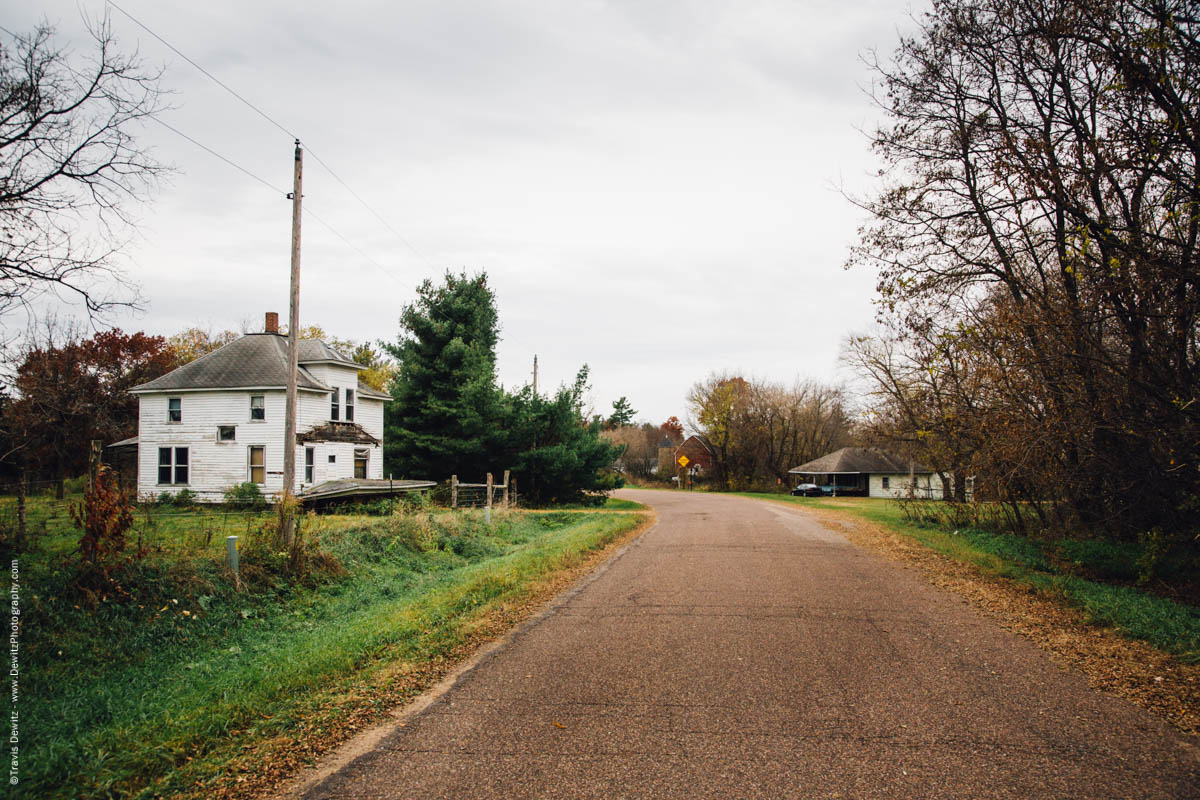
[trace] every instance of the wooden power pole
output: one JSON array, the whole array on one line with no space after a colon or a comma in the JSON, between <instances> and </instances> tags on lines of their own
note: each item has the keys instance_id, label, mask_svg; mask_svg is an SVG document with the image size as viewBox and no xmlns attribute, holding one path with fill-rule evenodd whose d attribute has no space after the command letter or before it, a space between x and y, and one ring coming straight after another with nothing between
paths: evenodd
<instances>
[{"instance_id":1,"label":"wooden power pole","mask_svg":"<svg viewBox=\"0 0 1200 800\"><path fill-rule=\"evenodd\" d=\"M295 478L297 402L298 384L299 287L300 275L302 177L302 149L298 138L295 143L293 192L290 197L292 201L292 219L288 359L283 478L283 500L288 503L293 493ZM295 522L293 514L288 510L282 521L282 536L285 546L291 548L294 538Z\"/></svg>"},{"instance_id":2,"label":"wooden power pole","mask_svg":"<svg viewBox=\"0 0 1200 800\"><path fill-rule=\"evenodd\" d=\"M538 375L538 358L535 353L533 363L533 374L532 387L533 395L537 397Z\"/></svg>"}]
</instances>

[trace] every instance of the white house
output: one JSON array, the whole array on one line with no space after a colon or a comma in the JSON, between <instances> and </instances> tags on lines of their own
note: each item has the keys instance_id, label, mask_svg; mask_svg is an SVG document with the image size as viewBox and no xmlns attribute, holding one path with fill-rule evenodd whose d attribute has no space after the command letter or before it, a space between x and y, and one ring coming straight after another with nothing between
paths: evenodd
<instances>
[{"instance_id":1,"label":"white house","mask_svg":"<svg viewBox=\"0 0 1200 800\"><path fill-rule=\"evenodd\" d=\"M795 476L797 481L818 484L828 493L874 497L895 498L913 496L923 498L942 499L942 480L930 469L917 463L903 460L883 451L858 447L846 447L789 470L789 475Z\"/></svg>"},{"instance_id":2,"label":"white house","mask_svg":"<svg viewBox=\"0 0 1200 800\"><path fill-rule=\"evenodd\" d=\"M139 497L148 498L189 489L202 501L222 501L226 489L244 482L257 483L265 496L282 491L287 366L287 339L278 332L277 315L268 313L265 333L248 334L188 364L131 390L139 399L137 482ZM300 340L299 359L295 488L299 492L323 481L350 478L382 479L383 405L391 397L360 382L359 372L365 368L318 340Z\"/></svg>"}]
</instances>

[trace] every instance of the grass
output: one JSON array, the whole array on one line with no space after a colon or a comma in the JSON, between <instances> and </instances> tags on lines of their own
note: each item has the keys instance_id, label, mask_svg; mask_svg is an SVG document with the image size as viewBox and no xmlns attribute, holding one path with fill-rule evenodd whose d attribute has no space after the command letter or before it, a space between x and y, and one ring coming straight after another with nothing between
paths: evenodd
<instances>
[{"instance_id":1,"label":"grass","mask_svg":"<svg viewBox=\"0 0 1200 800\"><path fill-rule=\"evenodd\" d=\"M748 496L845 513L876 523L944 555L974 565L987 574L1017 582L1045 595L1057 598L1082 611L1092 623L1116 628L1128 637L1145 641L1187 663L1200 663L1200 608L1148 591L1137 585L1138 563L1144 549L1136 543L1114 543L1090 540L1040 540L967 528L954 530L908 521L894 501L863 498L804 498L777 494L747 493Z\"/></svg>"},{"instance_id":2,"label":"grass","mask_svg":"<svg viewBox=\"0 0 1200 800\"><path fill-rule=\"evenodd\" d=\"M22 558L25 607L22 718L31 720L22 749L36 755L22 762L21 796L44 798L150 797L187 791L204 794L248 748L316 726L336 727L337 719L385 690L399 670L417 670L451 656L469 640L490 610L501 604L519 603L536 585L579 563L638 524L641 515L624 513L495 514L489 527L480 512L419 512L389 517L323 517L309 520L309 532L340 564L345 574L301 586L253 566L262 550L247 546L242 555L251 590L239 592L230 585L217 554L224 543L198 533L212 512L168 518L181 539L134 564L122 583L128 599L109 598L91 610L72 600L60 537L48 534L43 551Z\"/></svg>"}]
</instances>

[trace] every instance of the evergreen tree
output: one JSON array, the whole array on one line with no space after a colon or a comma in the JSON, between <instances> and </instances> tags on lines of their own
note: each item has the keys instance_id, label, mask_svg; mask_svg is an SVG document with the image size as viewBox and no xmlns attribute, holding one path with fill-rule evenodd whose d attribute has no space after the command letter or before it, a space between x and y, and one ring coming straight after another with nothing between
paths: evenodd
<instances>
[{"instance_id":1,"label":"evergreen tree","mask_svg":"<svg viewBox=\"0 0 1200 800\"><path fill-rule=\"evenodd\" d=\"M507 457L513 471L519 478L522 498L533 505L546 505L558 503L603 502L603 493L623 486L623 479L609 468L621 454L622 448L599 436L605 425L601 420L585 421L583 403L587 388L588 367L584 365L572 386L563 386L551 397L538 396L527 386L505 398L507 420L505 425Z\"/></svg>"},{"instance_id":2,"label":"evergreen tree","mask_svg":"<svg viewBox=\"0 0 1200 800\"><path fill-rule=\"evenodd\" d=\"M624 395L617 400L613 402L613 412L607 422L607 429L614 429L632 424L637 412L631 405Z\"/></svg>"},{"instance_id":3,"label":"evergreen tree","mask_svg":"<svg viewBox=\"0 0 1200 800\"><path fill-rule=\"evenodd\" d=\"M385 472L401 477L443 480L454 474L484 473L499 411L499 396L495 380L495 347L498 340L498 319L493 292L484 273L473 277L447 272L441 286L427 280L418 288L417 299L402 311L400 340L385 347L399 365L390 387L392 398L385 411Z\"/></svg>"}]
</instances>

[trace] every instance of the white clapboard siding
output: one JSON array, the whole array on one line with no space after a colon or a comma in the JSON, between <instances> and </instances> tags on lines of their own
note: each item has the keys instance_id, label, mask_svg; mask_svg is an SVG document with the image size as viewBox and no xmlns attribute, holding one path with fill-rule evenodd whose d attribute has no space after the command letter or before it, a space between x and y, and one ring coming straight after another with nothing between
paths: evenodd
<instances>
[{"instance_id":1,"label":"white clapboard siding","mask_svg":"<svg viewBox=\"0 0 1200 800\"><path fill-rule=\"evenodd\" d=\"M139 426L138 492L143 499L190 488L202 501L221 501L227 488L249 480L249 446L265 446L266 481L261 490L269 496L282 490L284 423L286 393L279 390L254 391L241 389L144 393L140 395ZM353 477L354 449L369 449L368 477L382 478L382 447L339 443L315 443L314 483L332 479ZM189 451L189 479L187 485L158 484L158 452L160 447L187 447ZM297 413L297 431L303 432L330 420L330 393L300 391ZM383 441L383 401L361 397L356 403L356 421L376 439ZM356 370L330 365L321 380L331 377L336 385L356 387ZM305 446L296 445L296 489L311 485L305 481ZM265 399L265 420L250 420L250 396L261 393ZM168 422L168 398L181 398L181 422ZM218 442L218 425L236 425L236 441ZM334 463L329 462L329 454L335 457Z\"/></svg>"}]
</instances>

